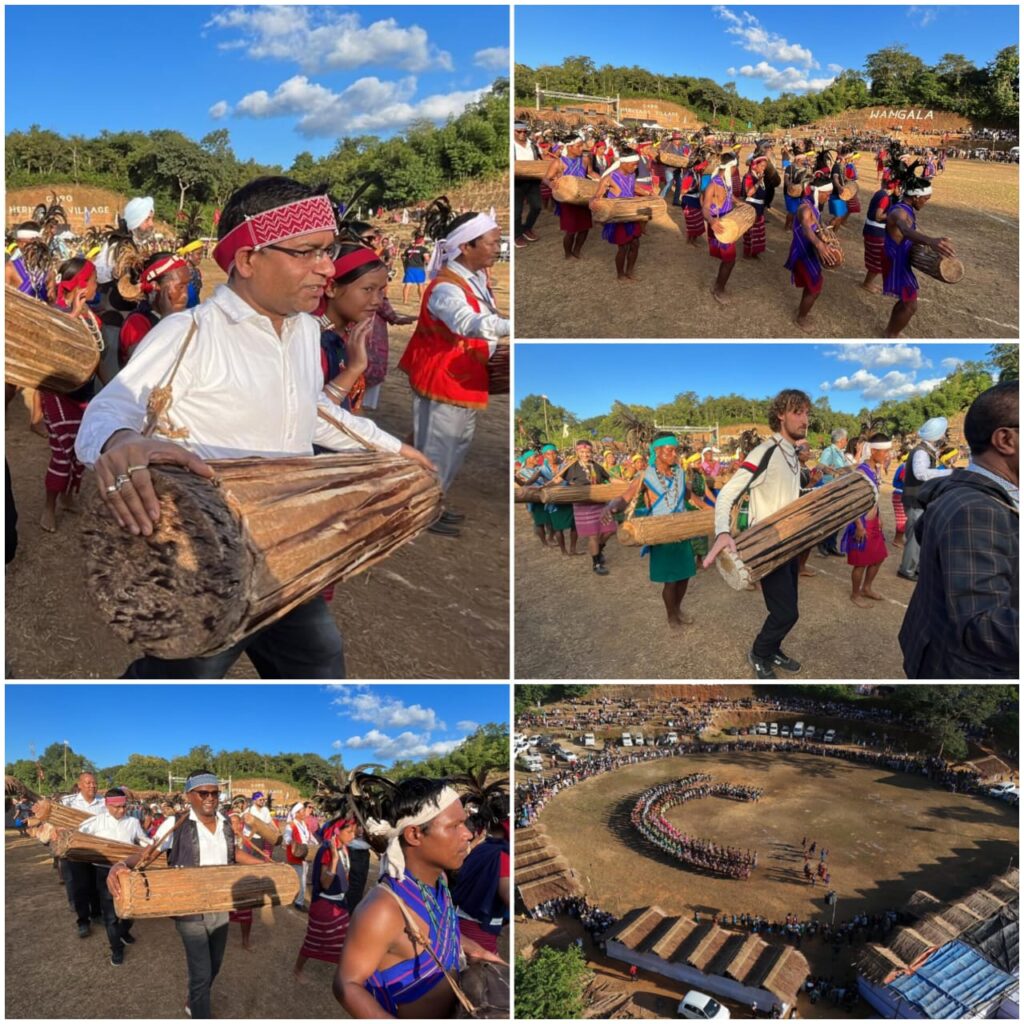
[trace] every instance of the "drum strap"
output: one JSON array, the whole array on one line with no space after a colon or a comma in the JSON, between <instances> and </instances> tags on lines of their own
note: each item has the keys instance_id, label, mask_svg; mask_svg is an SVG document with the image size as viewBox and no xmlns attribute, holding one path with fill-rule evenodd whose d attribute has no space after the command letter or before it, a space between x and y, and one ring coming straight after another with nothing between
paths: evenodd
<instances>
[{"instance_id":1,"label":"drum strap","mask_svg":"<svg viewBox=\"0 0 1024 1024\"><path fill-rule=\"evenodd\" d=\"M734 532L739 513L742 500L747 494L756 480L767 470L772 456L780 446L779 442L775 442L763 455L760 462L743 489L734 501L731 512L730 532Z\"/></svg>"},{"instance_id":2,"label":"drum strap","mask_svg":"<svg viewBox=\"0 0 1024 1024\"><path fill-rule=\"evenodd\" d=\"M153 387L147 400L146 415L142 431L143 437L148 437L157 432L169 438L188 438L189 432L188 427L172 428L167 414L173 401L173 381L185 355L197 331L197 324L195 313L193 313L191 326L178 352L165 385ZM161 425L161 420L167 423L167 430Z\"/></svg>"}]
</instances>

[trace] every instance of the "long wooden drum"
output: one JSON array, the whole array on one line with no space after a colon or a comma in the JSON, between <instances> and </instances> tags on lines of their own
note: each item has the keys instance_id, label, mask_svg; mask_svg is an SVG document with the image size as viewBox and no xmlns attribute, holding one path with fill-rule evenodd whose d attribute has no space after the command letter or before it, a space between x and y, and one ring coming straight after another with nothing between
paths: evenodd
<instances>
[{"instance_id":1,"label":"long wooden drum","mask_svg":"<svg viewBox=\"0 0 1024 1024\"><path fill-rule=\"evenodd\" d=\"M520 179L532 179L539 180L543 178L549 166L549 160L516 160L514 163L514 177Z\"/></svg>"},{"instance_id":2,"label":"long wooden drum","mask_svg":"<svg viewBox=\"0 0 1024 1024\"><path fill-rule=\"evenodd\" d=\"M913 244L910 251L910 263L916 269L937 280L947 283L957 283L964 277L965 271L962 261L955 257L944 257L930 247L918 244Z\"/></svg>"},{"instance_id":3,"label":"long wooden drum","mask_svg":"<svg viewBox=\"0 0 1024 1024\"><path fill-rule=\"evenodd\" d=\"M86 834L78 831L58 830L58 834L50 843L51 852L56 856L72 861L104 865L112 865L133 854L139 853L141 848L132 844ZM166 854L160 854L154 861L150 862L149 867L162 868L167 866Z\"/></svg>"},{"instance_id":4,"label":"long wooden drum","mask_svg":"<svg viewBox=\"0 0 1024 1024\"><path fill-rule=\"evenodd\" d=\"M557 202L573 205L585 205L597 196L598 181L590 179L577 177L563 174L552 183L552 196Z\"/></svg>"},{"instance_id":5,"label":"long wooden drum","mask_svg":"<svg viewBox=\"0 0 1024 1024\"><path fill-rule=\"evenodd\" d=\"M539 503L544 501L543 488L532 486L517 486L514 489L514 501L517 503Z\"/></svg>"},{"instance_id":6,"label":"long wooden drum","mask_svg":"<svg viewBox=\"0 0 1024 1024\"><path fill-rule=\"evenodd\" d=\"M683 155L661 152L659 151L657 158L658 162L667 167L683 169L688 168L691 158L689 155Z\"/></svg>"},{"instance_id":7,"label":"long wooden drum","mask_svg":"<svg viewBox=\"0 0 1024 1024\"><path fill-rule=\"evenodd\" d=\"M859 187L856 180L849 180L839 192L839 198L844 201L848 202L854 199L858 195Z\"/></svg>"},{"instance_id":8,"label":"long wooden drum","mask_svg":"<svg viewBox=\"0 0 1024 1024\"><path fill-rule=\"evenodd\" d=\"M734 209L721 218L713 219L710 223L718 241L723 244L729 244L738 241L754 224L756 220L756 212L753 206L745 202L738 202Z\"/></svg>"},{"instance_id":9,"label":"long wooden drum","mask_svg":"<svg viewBox=\"0 0 1024 1024\"><path fill-rule=\"evenodd\" d=\"M243 815L243 822L255 833L272 846L282 843L282 834L278 828L272 823L268 823L248 812Z\"/></svg>"},{"instance_id":10,"label":"long wooden drum","mask_svg":"<svg viewBox=\"0 0 1024 1024\"><path fill-rule=\"evenodd\" d=\"M772 160L768 159L764 174L764 181L766 186L770 188L776 189L780 187L782 183L782 177Z\"/></svg>"},{"instance_id":11,"label":"long wooden drum","mask_svg":"<svg viewBox=\"0 0 1024 1024\"><path fill-rule=\"evenodd\" d=\"M273 622L329 585L353 576L388 556L438 519L441 491L436 477L404 456L361 451L327 456L270 459L248 458L210 462L217 476L211 481L173 467L149 467L162 512L155 531L148 539L123 532L95 492L83 517L87 586L116 635L149 653L169 659L215 654Z\"/></svg>"},{"instance_id":12,"label":"long wooden drum","mask_svg":"<svg viewBox=\"0 0 1024 1024\"><path fill-rule=\"evenodd\" d=\"M55 828L77 829L80 825L94 816L82 811L45 798L32 805L32 817L35 821L48 823Z\"/></svg>"},{"instance_id":13,"label":"long wooden drum","mask_svg":"<svg viewBox=\"0 0 1024 1024\"><path fill-rule=\"evenodd\" d=\"M658 196L630 198L628 199L598 199L591 207L594 222L600 224L630 222L646 222L661 214L665 213L667 209L665 201Z\"/></svg>"},{"instance_id":14,"label":"long wooden drum","mask_svg":"<svg viewBox=\"0 0 1024 1024\"><path fill-rule=\"evenodd\" d=\"M121 894L113 900L117 916L123 919L153 918L223 912L269 906L281 906L293 902L297 894L297 876L289 864L268 863L259 865L241 864L212 867L184 868L151 872L147 869L122 873L119 877Z\"/></svg>"},{"instance_id":15,"label":"long wooden drum","mask_svg":"<svg viewBox=\"0 0 1024 1024\"><path fill-rule=\"evenodd\" d=\"M837 270L843 265L844 259L844 254L839 240L834 230L830 227L822 224L817 232L822 242L832 250L833 263L830 263L823 259L821 261L822 266L828 270Z\"/></svg>"},{"instance_id":16,"label":"long wooden drum","mask_svg":"<svg viewBox=\"0 0 1024 1024\"><path fill-rule=\"evenodd\" d=\"M605 503L623 495L627 489L628 483L623 480L613 480L608 483L592 485L548 485L540 490L546 503L560 504L579 503Z\"/></svg>"},{"instance_id":17,"label":"long wooden drum","mask_svg":"<svg viewBox=\"0 0 1024 1024\"><path fill-rule=\"evenodd\" d=\"M489 390L489 394L494 395L509 394L510 386L510 360L511 346L506 343L499 342L487 363Z\"/></svg>"},{"instance_id":18,"label":"long wooden drum","mask_svg":"<svg viewBox=\"0 0 1024 1024\"><path fill-rule=\"evenodd\" d=\"M709 509L633 518L627 520L620 525L617 531L617 541L626 546L638 546L671 543L711 535L714 531L714 511Z\"/></svg>"},{"instance_id":19,"label":"long wooden drum","mask_svg":"<svg viewBox=\"0 0 1024 1024\"><path fill-rule=\"evenodd\" d=\"M795 183L786 186L785 190L787 195L793 198L799 198L803 196L805 187L803 183Z\"/></svg>"},{"instance_id":20,"label":"long wooden drum","mask_svg":"<svg viewBox=\"0 0 1024 1024\"><path fill-rule=\"evenodd\" d=\"M93 376L99 363L100 353L96 341L80 320L26 295L5 284L5 381L14 385L66 393L80 387Z\"/></svg>"},{"instance_id":21,"label":"long wooden drum","mask_svg":"<svg viewBox=\"0 0 1024 1024\"><path fill-rule=\"evenodd\" d=\"M854 472L810 492L754 525L736 538L737 552L724 551L719 554L716 564L725 581L736 590L742 590L834 533L871 509L877 499L877 492L862 472Z\"/></svg>"}]
</instances>

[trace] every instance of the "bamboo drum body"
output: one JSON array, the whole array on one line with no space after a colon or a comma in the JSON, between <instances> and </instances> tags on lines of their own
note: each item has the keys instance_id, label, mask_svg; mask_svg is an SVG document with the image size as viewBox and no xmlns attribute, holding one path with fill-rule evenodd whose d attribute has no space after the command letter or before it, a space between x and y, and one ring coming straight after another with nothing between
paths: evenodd
<instances>
[{"instance_id":1,"label":"bamboo drum body","mask_svg":"<svg viewBox=\"0 0 1024 1024\"><path fill-rule=\"evenodd\" d=\"M802 184L791 184L785 187L786 194L792 198L800 198L804 193L804 185Z\"/></svg>"},{"instance_id":2,"label":"bamboo drum body","mask_svg":"<svg viewBox=\"0 0 1024 1024\"><path fill-rule=\"evenodd\" d=\"M297 877L292 867L286 864L268 863L259 865L239 864L226 866L133 871L120 875L121 894L114 901L117 917L124 919L152 918L223 912L261 907L286 905L294 901L297 894Z\"/></svg>"},{"instance_id":3,"label":"bamboo drum body","mask_svg":"<svg viewBox=\"0 0 1024 1024\"><path fill-rule=\"evenodd\" d=\"M597 197L598 182L591 179L577 177L563 174L552 183L552 196L558 202L573 205L587 205L590 200Z\"/></svg>"},{"instance_id":4,"label":"bamboo drum body","mask_svg":"<svg viewBox=\"0 0 1024 1024\"><path fill-rule=\"evenodd\" d=\"M753 525L736 539L737 552L722 551L716 561L719 571L730 586L741 591L870 510L877 500L877 492L865 475L858 471L844 476L828 485L814 490Z\"/></svg>"},{"instance_id":5,"label":"bamboo drum body","mask_svg":"<svg viewBox=\"0 0 1024 1024\"><path fill-rule=\"evenodd\" d=\"M487 364L489 387L489 394L494 395L508 394L510 389L510 345L499 342L496 347Z\"/></svg>"},{"instance_id":6,"label":"bamboo drum body","mask_svg":"<svg viewBox=\"0 0 1024 1024\"><path fill-rule=\"evenodd\" d=\"M282 834L272 823L268 823L247 812L243 816L243 822L255 833L271 845L277 845L281 843L282 839Z\"/></svg>"},{"instance_id":7,"label":"bamboo drum body","mask_svg":"<svg viewBox=\"0 0 1024 1024\"><path fill-rule=\"evenodd\" d=\"M821 241L826 245L832 249L834 254L837 258L833 264L828 264L822 258L821 265L828 270L836 270L843 265L844 257L842 247L836 234L831 227L824 225L820 225L818 230L818 234Z\"/></svg>"},{"instance_id":8,"label":"bamboo drum body","mask_svg":"<svg viewBox=\"0 0 1024 1024\"><path fill-rule=\"evenodd\" d=\"M543 178L548 168L549 164L548 160L516 160L514 163L514 177L520 179L532 179L539 180Z\"/></svg>"},{"instance_id":9,"label":"bamboo drum body","mask_svg":"<svg viewBox=\"0 0 1024 1024\"><path fill-rule=\"evenodd\" d=\"M714 510L708 509L634 518L628 519L619 526L617 536L619 543L628 546L638 546L671 543L711 535L714 531Z\"/></svg>"},{"instance_id":10,"label":"bamboo drum body","mask_svg":"<svg viewBox=\"0 0 1024 1024\"><path fill-rule=\"evenodd\" d=\"M544 501L543 488L532 486L521 486L517 485L514 490L514 501L517 503L539 503Z\"/></svg>"},{"instance_id":11,"label":"bamboo drum body","mask_svg":"<svg viewBox=\"0 0 1024 1024\"><path fill-rule=\"evenodd\" d=\"M320 848L320 844L312 842L307 845L307 851L305 856L303 859L308 863L312 863L314 860Z\"/></svg>"},{"instance_id":12,"label":"bamboo drum body","mask_svg":"<svg viewBox=\"0 0 1024 1024\"><path fill-rule=\"evenodd\" d=\"M916 269L937 280L947 283L958 283L964 276L965 271L962 261L955 257L945 257L929 247L923 245L913 244L910 251L910 263Z\"/></svg>"},{"instance_id":13,"label":"bamboo drum body","mask_svg":"<svg viewBox=\"0 0 1024 1024\"><path fill-rule=\"evenodd\" d=\"M273 459L248 458L210 462L217 476L210 481L172 467L150 467L162 514L150 538L129 535L120 529L96 494L84 518L87 584L115 634L151 654L170 659L214 654L277 620L333 582L344 580L380 561L437 520L441 496L437 477L409 459L385 453L351 452L328 456Z\"/></svg>"},{"instance_id":14,"label":"bamboo drum body","mask_svg":"<svg viewBox=\"0 0 1024 1024\"><path fill-rule=\"evenodd\" d=\"M769 159L764 174L764 181L767 187L775 189L779 188L782 183L782 177L772 160Z\"/></svg>"},{"instance_id":15,"label":"bamboo drum body","mask_svg":"<svg viewBox=\"0 0 1024 1024\"><path fill-rule=\"evenodd\" d=\"M756 220L756 211L752 205L742 201L737 203L734 209L722 217L711 221L711 226L719 242L723 244L730 244L739 240L754 224Z\"/></svg>"},{"instance_id":16,"label":"bamboo drum body","mask_svg":"<svg viewBox=\"0 0 1024 1024\"><path fill-rule=\"evenodd\" d=\"M58 834L51 842L51 852L56 856L72 861L104 865L112 865L143 849L135 845L86 834L78 831L58 830ZM163 868L167 866L165 854L160 854L148 867Z\"/></svg>"},{"instance_id":17,"label":"bamboo drum body","mask_svg":"<svg viewBox=\"0 0 1024 1024\"><path fill-rule=\"evenodd\" d=\"M856 180L851 180L839 191L839 199L849 202L857 196L859 191L859 187Z\"/></svg>"},{"instance_id":18,"label":"bamboo drum body","mask_svg":"<svg viewBox=\"0 0 1024 1024\"><path fill-rule=\"evenodd\" d=\"M605 503L624 494L628 486L627 482L623 480L614 480L606 484L586 485L548 485L541 489L543 500L547 503L560 504L579 503Z\"/></svg>"},{"instance_id":19,"label":"bamboo drum body","mask_svg":"<svg viewBox=\"0 0 1024 1024\"><path fill-rule=\"evenodd\" d=\"M672 168L684 169L689 166L690 158L688 155L682 155L669 153L659 152L657 160L663 165Z\"/></svg>"},{"instance_id":20,"label":"bamboo drum body","mask_svg":"<svg viewBox=\"0 0 1024 1024\"><path fill-rule=\"evenodd\" d=\"M667 208L664 200L655 196L649 197L646 196L628 199L597 199L591 207L594 222L599 224L649 221L660 213L665 213Z\"/></svg>"},{"instance_id":21,"label":"bamboo drum body","mask_svg":"<svg viewBox=\"0 0 1024 1024\"><path fill-rule=\"evenodd\" d=\"M43 799L34 804L32 810L33 817L56 828L64 828L76 830L84 822L94 816L87 813L47 799Z\"/></svg>"},{"instance_id":22,"label":"bamboo drum body","mask_svg":"<svg viewBox=\"0 0 1024 1024\"><path fill-rule=\"evenodd\" d=\"M96 341L80 320L26 295L10 285L5 285L5 379L8 384L63 393L72 391L81 386L93 376L99 363L100 353Z\"/></svg>"}]
</instances>

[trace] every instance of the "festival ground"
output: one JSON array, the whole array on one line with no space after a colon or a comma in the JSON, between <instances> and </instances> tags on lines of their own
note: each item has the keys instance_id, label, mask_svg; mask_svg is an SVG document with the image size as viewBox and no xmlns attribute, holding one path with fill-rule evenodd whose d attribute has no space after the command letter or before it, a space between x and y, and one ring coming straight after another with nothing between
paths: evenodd
<instances>
[{"instance_id":1,"label":"festival ground","mask_svg":"<svg viewBox=\"0 0 1024 1024\"><path fill-rule=\"evenodd\" d=\"M767 614L761 592L735 591L728 586L714 565L691 580L682 608L695 622L677 631L668 628L659 584L649 582L649 558L640 558L638 547L624 547L613 537L605 547L609 576L596 576L582 538L577 558L562 556L557 547L541 549L525 504L514 506L515 566L516 678L521 679L751 679L746 653ZM786 654L803 664L798 674L778 673L783 679L903 678L902 657L897 636L915 584L896 576L903 550L890 542L895 530L889 481L882 484L880 508L889 554L873 586L885 599L862 609L849 601L851 570L844 557L825 557L813 551L807 566L818 575L799 578L799 621L783 644Z\"/></svg>"},{"instance_id":2,"label":"festival ground","mask_svg":"<svg viewBox=\"0 0 1024 1024\"><path fill-rule=\"evenodd\" d=\"M669 207L669 213L648 224L641 243L635 281L615 281L614 248L601 239L599 224L590 233L579 260L564 260L558 220L549 212L542 212L535 228L540 240L516 251L515 325L517 338L787 338L804 336L793 322L800 295L783 265L790 249L790 235L784 232L784 196L780 188L767 217L767 251L755 261L742 259L742 245L727 288L728 306L721 306L709 292L720 263L709 258L706 236L687 246L680 208ZM918 228L930 236L949 236L967 273L957 285L944 284L918 272L921 288L917 313L901 338L1018 338L1019 328L1019 166L952 160L935 180L934 195L918 216ZM825 275L824 289L813 310L811 332L815 338L881 338L894 302L891 297L869 294L859 287L864 278L862 231L865 213L853 215L839 234L846 261L841 268ZM873 156L863 153L858 162L862 211L877 187Z\"/></svg>"},{"instance_id":3,"label":"festival ground","mask_svg":"<svg viewBox=\"0 0 1024 1024\"><path fill-rule=\"evenodd\" d=\"M451 494L451 504L467 515L456 540L425 533L383 562L337 588L331 608L345 641L346 669L351 678L508 678L508 396L498 396L479 418L469 456ZM6 677L11 678L117 678L140 652L118 640L97 613L83 581L83 556L77 516L64 515L54 536L37 526L44 499L43 481L49 456L47 440L30 432L25 404L16 398L6 411L6 452L18 509L19 544L17 556L6 573ZM379 410L370 415L380 426L403 438L411 434L411 390L397 365L413 327L390 327L390 367ZM498 263L493 272L499 308L509 307L509 264ZM407 304L402 304L400 279L390 286L390 298L398 313L414 315L419 308L414 289ZM209 258L203 263L204 298L225 276ZM227 678L252 678L256 673L244 655ZM82 491L96 487L91 473L86 473Z\"/></svg>"},{"instance_id":4,"label":"festival ground","mask_svg":"<svg viewBox=\"0 0 1024 1024\"><path fill-rule=\"evenodd\" d=\"M5 1018L61 1018L184 1019L186 968L181 942L170 919L138 920L132 930L137 942L128 948L122 969L111 968L108 945L101 925L94 926L89 940L80 940L48 850L37 841L8 830L5 835L6 934L6 977ZM303 983L296 982L291 971L306 932L307 917L286 907L254 912L251 953L242 949L239 926L231 923L225 962L212 990L212 1007L215 1017L257 1020L293 1017L316 1019L350 1018L331 993L334 965L313 959L306 963ZM507 959L510 941L507 928L499 941L499 953ZM368 886L375 883L377 865L373 863Z\"/></svg>"}]
</instances>

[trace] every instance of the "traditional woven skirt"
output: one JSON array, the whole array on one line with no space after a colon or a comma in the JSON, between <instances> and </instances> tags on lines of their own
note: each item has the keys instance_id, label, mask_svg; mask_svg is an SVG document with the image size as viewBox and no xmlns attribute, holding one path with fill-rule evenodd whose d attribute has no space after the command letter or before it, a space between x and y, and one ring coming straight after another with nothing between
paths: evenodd
<instances>
[{"instance_id":1,"label":"traditional woven skirt","mask_svg":"<svg viewBox=\"0 0 1024 1024\"><path fill-rule=\"evenodd\" d=\"M602 231L602 238L607 241L618 246L625 245L644 234L644 222L620 222L606 224Z\"/></svg>"},{"instance_id":2,"label":"traditional woven skirt","mask_svg":"<svg viewBox=\"0 0 1024 1024\"><path fill-rule=\"evenodd\" d=\"M731 188L732 192L735 197L740 197L742 193L741 181L738 164L734 164L731 173Z\"/></svg>"},{"instance_id":3,"label":"traditional woven skirt","mask_svg":"<svg viewBox=\"0 0 1024 1024\"><path fill-rule=\"evenodd\" d=\"M711 258L729 262L735 261L736 257L736 247L735 243L731 243L725 244L720 242L714 232L709 229L708 236L709 254Z\"/></svg>"},{"instance_id":4,"label":"traditional woven skirt","mask_svg":"<svg viewBox=\"0 0 1024 1024\"><path fill-rule=\"evenodd\" d=\"M654 545L650 546L650 560L649 573L651 582L660 583L671 583L688 579L696 575L696 561L692 545L689 540Z\"/></svg>"},{"instance_id":5,"label":"traditional woven skirt","mask_svg":"<svg viewBox=\"0 0 1024 1024\"><path fill-rule=\"evenodd\" d=\"M233 910L229 912L229 923L252 924L253 920L253 911L251 908L244 910Z\"/></svg>"},{"instance_id":6,"label":"traditional woven skirt","mask_svg":"<svg viewBox=\"0 0 1024 1024\"><path fill-rule=\"evenodd\" d=\"M906 511L903 502L903 496L901 491L893 491L892 496L892 500L895 522L895 531L897 535L905 532L907 518Z\"/></svg>"},{"instance_id":7,"label":"traditional woven skirt","mask_svg":"<svg viewBox=\"0 0 1024 1024\"><path fill-rule=\"evenodd\" d=\"M851 544L847 552L848 564L855 567L863 567L876 565L884 561L888 554L882 530L880 517L876 516L866 520L866 537L863 547L859 548L855 547Z\"/></svg>"},{"instance_id":8,"label":"traditional woven skirt","mask_svg":"<svg viewBox=\"0 0 1024 1024\"><path fill-rule=\"evenodd\" d=\"M552 192L550 184L546 181L542 180L540 183L540 195L543 202L552 198Z\"/></svg>"},{"instance_id":9,"label":"traditional woven skirt","mask_svg":"<svg viewBox=\"0 0 1024 1024\"><path fill-rule=\"evenodd\" d=\"M544 503L528 503L527 507L535 526L542 527L547 526L550 522L550 515L546 512Z\"/></svg>"},{"instance_id":10,"label":"traditional woven skirt","mask_svg":"<svg viewBox=\"0 0 1024 1024\"><path fill-rule=\"evenodd\" d=\"M67 395L40 389L43 414L47 429L51 455L45 478L45 488L47 492L58 494L70 494L78 491L85 468L75 455L75 442L88 402L75 400Z\"/></svg>"},{"instance_id":11,"label":"traditional woven skirt","mask_svg":"<svg viewBox=\"0 0 1024 1024\"><path fill-rule=\"evenodd\" d=\"M693 239L702 236L705 232L706 226L700 206L698 205L691 206L684 202L683 207L684 220L686 229L687 239Z\"/></svg>"},{"instance_id":12,"label":"traditional woven skirt","mask_svg":"<svg viewBox=\"0 0 1024 1024\"><path fill-rule=\"evenodd\" d=\"M849 214L859 213L863 211L860 202L858 194L848 201Z\"/></svg>"},{"instance_id":13,"label":"traditional woven skirt","mask_svg":"<svg viewBox=\"0 0 1024 1024\"><path fill-rule=\"evenodd\" d=\"M807 263L801 259L797 259L792 267L791 276L792 283L798 288L805 289L812 295L820 294L823 287L824 275L819 269L816 281Z\"/></svg>"},{"instance_id":14,"label":"traditional woven skirt","mask_svg":"<svg viewBox=\"0 0 1024 1024\"><path fill-rule=\"evenodd\" d=\"M870 235L864 235L864 261L865 269L868 273L883 274L883 259L884 237Z\"/></svg>"},{"instance_id":15,"label":"traditional woven skirt","mask_svg":"<svg viewBox=\"0 0 1024 1024\"><path fill-rule=\"evenodd\" d=\"M602 521L604 505L596 503L574 503L572 507L577 533L582 537L599 536L616 532L616 525L613 520L610 524L605 525Z\"/></svg>"},{"instance_id":16,"label":"traditional woven skirt","mask_svg":"<svg viewBox=\"0 0 1024 1024\"><path fill-rule=\"evenodd\" d=\"M576 204L560 203L558 211L561 231L569 233L577 233L587 231L593 226L592 214L588 207Z\"/></svg>"},{"instance_id":17,"label":"traditional woven skirt","mask_svg":"<svg viewBox=\"0 0 1024 1024\"><path fill-rule=\"evenodd\" d=\"M571 504L560 504L553 506L553 511L549 511L550 523L552 529L559 532L574 528L574 506Z\"/></svg>"},{"instance_id":18,"label":"traditional woven skirt","mask_svg":"<svg viewBox=\"0 0 1024 1024\"><path fill-rule=\"evenodd\" d=\"M328 899L318 899L309 907L307 931L300 955L308 958L337 963L346 937L349 925L349 914L343 905Z\"/></svg>"},{"instance_id":19,"label":"traditional woven skirt","mask_svg":"<svg viewBox=\"0 0 1024 1024\"><path fill-rule=\"evenodd\" d=\"M460 917L459 924L460 936L471 939L490 952L498 954L498 935L487 931L477 922Z\"/></svg>"},{"instance_id":20,"label":"traditional woven skirt","mask_svg":"<svg viewBox=\"0 0 1024 1024\"><path fill-rule=\"evenodd\" d=\"M743 236L743 247L744 255L748 257L760 254L766 251L766 226L764 217L759 217L754 224Z\"/></svg>"}]
</instances>

